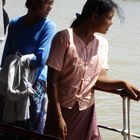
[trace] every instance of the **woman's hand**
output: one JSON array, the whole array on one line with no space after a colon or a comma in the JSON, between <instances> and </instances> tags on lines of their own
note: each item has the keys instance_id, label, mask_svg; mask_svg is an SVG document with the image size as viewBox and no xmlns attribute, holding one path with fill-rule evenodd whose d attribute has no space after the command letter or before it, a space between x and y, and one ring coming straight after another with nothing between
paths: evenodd
<instances>
[{"instance_id":1,"label":"woman's hand","mask_svg":"<svg viewBox=\"0 0 140 140\"><path fill-rule=\"evenodd\" d=\"M63 139L64 140L66 140L67 132L67 127L65 122L63 118L61 117L59 120L59 137Z\"/></svg>"},{"instance_id":2,"label":"woman's hand","mask_svg":"<svg viewBox=\"0 0 140 140\"><path fill-rule=\"evenodd\" d=\"M121 97L130 97L128 98L132 99L136 101L139 101L140 99L140 89L137 88L131 84L127 82L124 82L124 90L121 94L120 93Z\"/></svg>"},{"instance_id":3,"label":"woman's hand","mask_svg":"<svg viewBox=\"0 0 140 140\"><path fill-rule=\"evenodd\" d=\"M107 75L107 71L106 69L102 69L100 73L99 77L95 85L98 88L105 91L117 90L116 91L117 94L120 94L121 97L130 97L128 98L132 99L136 101L139 101L140 99L140 89L137 88L133 85L125 81L121 80L115 80L111 78L110 79ZM119 90L120 89L122 90Z\"/></svg>"}]
</instances>

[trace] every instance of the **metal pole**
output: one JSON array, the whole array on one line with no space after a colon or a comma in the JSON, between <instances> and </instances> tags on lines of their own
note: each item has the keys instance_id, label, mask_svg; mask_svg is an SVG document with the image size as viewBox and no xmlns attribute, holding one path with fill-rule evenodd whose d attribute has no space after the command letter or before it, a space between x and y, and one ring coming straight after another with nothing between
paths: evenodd
<instances>
[{"instance_id":1,"label":"metal pole","mask_svg":"<svg viewBox=\"0 0 140 140\"><path fill-rule=\"evenodd\" d=\"M126 110L126 98L124 98L126 97L122 98L122 100L123 104L122 102L123 108L123 129L122 133L123 137L123 140L127 140L127 127L126 122L127 124L127 118L126 113L127 115Z\"/></svg>"},{"instance_id":2,"label":"metal pole","mask_svg":"<svg viewBox=\"0 0 140 140\"><path fill-rule=\"evenodd\" d=\"M130 120L131 122L130 117L131 119L130 112L130 100L131 99L127 98L127 110L128 124L128 140L131 140L131 123Z\"/></svg>"}]
</instances>

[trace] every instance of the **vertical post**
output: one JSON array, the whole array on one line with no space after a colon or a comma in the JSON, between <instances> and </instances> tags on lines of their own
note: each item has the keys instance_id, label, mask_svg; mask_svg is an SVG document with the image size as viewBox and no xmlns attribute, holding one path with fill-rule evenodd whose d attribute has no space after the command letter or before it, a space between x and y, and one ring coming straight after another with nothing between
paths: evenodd
<instances>
[{"instance_id":1,"label":"vertical post","mask_svg":"<svg viewBox=\"0 0 140 140\"><path fill-rule=\"evenodd\" d=\"M128 97L127 102L127 110L128 124L128 140L131 140L131 127L130 120L131 122L130 117L131 119L130 112L130 99Z\"/></svg>"},{"instance_id":2,"label":"vertical post","mask_svg":"<svg viewBox=\"0 0 140 140\"><path fill-rule=\"evenodd\" d=\"M127 115L126 111L127 113L126 106L126 98L122 98L122 100L123 104L122 102L123 108L123 129L122 133L123 137L123 140L127 140L127 133L126 135L127 131L126 133L127 129Z\"/></svg>"},{"instance_id":3,"label":"vertical post","mask_svg":"<svg viewBox=\"0 0 140 140\"><path fill-rule=\"evenodd\" d=\"M131 140L131 131L130 116L130 99L128 98L123 98L123 130L122 134L123 136L123 140Z\"/></svg>"},{"instance_id":4,"label":"vertical post","mask_svg":"<svg viewBox=\"0 0 140 140\"><path fill-rule=\"evenodd\" d=\"M2 0L0 0L0 41L3 41L4 39L4 26L3 13L3 5Z\"/></svg>"}]
</instances>

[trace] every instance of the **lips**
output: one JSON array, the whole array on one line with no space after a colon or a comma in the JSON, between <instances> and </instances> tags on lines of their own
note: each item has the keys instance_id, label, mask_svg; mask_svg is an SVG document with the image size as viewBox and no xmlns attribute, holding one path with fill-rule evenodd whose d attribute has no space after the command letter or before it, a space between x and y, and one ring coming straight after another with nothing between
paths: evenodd
<instances>
[{"instance_id":1,"label":"lips","mask_svg":"<svg viewBox=\"0 0 140 140\"><path fill-rule=\"evenodd\" d=\"M107 27L106 30L107 31L110 29Z\"/></svg>"},{"instance_id":2,"label":"lips","mask_svg":"<svg viewBox=\"0 0 140 140\"><path fill-rule=\"evenodd\" d=\"M109 26L105 29L108 31L110 26Z\"/></svg>"}]
</instances>

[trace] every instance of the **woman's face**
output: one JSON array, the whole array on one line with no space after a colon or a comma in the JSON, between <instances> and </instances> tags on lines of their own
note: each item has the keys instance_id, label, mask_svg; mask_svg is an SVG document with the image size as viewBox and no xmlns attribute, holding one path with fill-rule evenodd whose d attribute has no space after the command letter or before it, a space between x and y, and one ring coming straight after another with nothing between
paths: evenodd
<instances>
[{"instance_id":1,"label":"woman's face","mask_svg":"<svg viewBox=\"0 0 140 140\"><path fill-rule=\"evenodd\" d=\"M96 17L96 22L95 20L96 24L96 27L95 25L96 29L96 32L103 33L101 34L106 34L110 27L113 23L112 24L112 19L114 15L115 11L115 9L113 9L109 11L102 15Z\"/></svg>"},{"instance_id":2,"label":"woman's face","mask_svg":"<svg viewBox=\"0 0 140 140\"><path fill-rule=\"evenodd\" d=\"M43 18L44 17L47 16L51 10L53 6L54 0L45 0L42 4L40 8L39 7L39 12Z\"/></svg>"}]
</instances>

